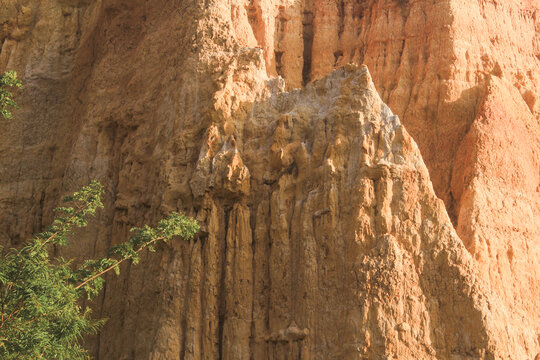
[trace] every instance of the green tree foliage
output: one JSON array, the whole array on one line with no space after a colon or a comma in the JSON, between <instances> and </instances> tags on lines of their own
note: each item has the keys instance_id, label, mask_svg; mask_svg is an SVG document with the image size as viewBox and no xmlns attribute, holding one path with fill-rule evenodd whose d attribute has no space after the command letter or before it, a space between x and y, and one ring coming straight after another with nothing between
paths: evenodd
<instances>
[{"instance_id":1,"label":"green tree foliage","mask_svg":"<svg viewBox=\"0 0 540 360\"><path fill-rule=\"evenodd\" d=\"M7 89L14 88L22 88L22 84L18 79L15 71L9 71L4 74L0 76L0 114L3 118L8 119L12 119L12 114L9 108L19 108L13 99L13 94Z\"/></svg>"},{"instance_id":2,"label":"green tree foliage","mask_svg":"<svg viewBox=\"0 0 540 360\"><path fill-rule=\"evenodd\" d=\"M68 360L87 359L88 355L80 343L83 335L96 333L104 321L92 319L89 307L81 308L80 301L84 296L91 298L98 294L104 283L103 275L113 269L118 275L120 263L127 261L136 264L142 251L146 249L155 251L154 245L161 241L165 242L178 236L186 240L191 239L199 229L197 222L181 214L175 213L160 221L156 227L133 228L131 239L110 249L108 256L95 260L88 260L78 267L73 266L73 261L50 256L51 246L66 246L76 227L86 227L88 218L95 215L97 210L103 207L101 199L103 188L99 182L93 181L87 186L65 199L66 206L57 208L57 216L51 226L45 231L36 235L21 248L1 252L0 259L0 358L8 360L13 359L53 359Z\"/></svg>"}]
</instances>

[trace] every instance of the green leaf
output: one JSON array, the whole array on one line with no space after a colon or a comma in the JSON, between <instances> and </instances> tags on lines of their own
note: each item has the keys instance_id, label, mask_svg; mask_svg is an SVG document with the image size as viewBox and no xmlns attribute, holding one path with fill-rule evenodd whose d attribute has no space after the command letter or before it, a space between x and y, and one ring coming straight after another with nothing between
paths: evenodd
<instances>
[{"instance_id":1,"label":"green leaf","mask_svg":"<svg viewBox=\"0 0 540 360\"><path fill-rule=\"evenodd\" d=\"M15 71L9 71L0 76L0 115L6 119L12 119L12 113L9 108L18 108L18 106L13 99L13 94L7 88L22 88L22 83L17 79L17 75Z\"/></svg>"},{"instance_id":2,"label":"green leaf","mask_svg":"<svg viewBox=\"0 0 540 360\"><path fill-rule=\"evenodd\" d=\"M19 249L10 249L4 252L0 251L0 319L5 319L0 324L0 359L14 360L19 359L87 359L88 355L80 342L85 335L96 333L103 324L105 319L93 319L88 308L82 308L78 305L84 296L90 299L98 295L104 285L104 275L112 269L118 276L121 262L129 261L137 265L143 250L155 251L157 243L180 236L185 240L191 239L199 229L196 221L176 212L159 222L157 227L144 226L139 228L132 229L132 236L125 242L111 248L106 257L85 260L78 268L73 268L74 260L48 256L50 244L62 246L68 245L73 235L72 228L76 226L87 226L89 217L96 215L97 210L103 207L101 199L103 188L97 181L93 181L88 185L65 199L68 206L56 208L57 216L50 227L44 232L37 234Z\"/></svg>"}]
</instances>

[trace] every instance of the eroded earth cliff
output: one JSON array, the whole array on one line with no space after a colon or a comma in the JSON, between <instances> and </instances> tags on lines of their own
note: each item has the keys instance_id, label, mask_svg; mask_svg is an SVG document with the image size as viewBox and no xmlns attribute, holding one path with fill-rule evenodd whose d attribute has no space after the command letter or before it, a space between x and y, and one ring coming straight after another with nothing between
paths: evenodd
<instances>
[{"instance_id":1,"label":"eroded earth cliff","mask_svg":"<svg viewBox=\"0 0 540 360\"><path fill-rule=\"evenodd\" d=\"M26 85L13 121L0 121L0 243L16 245L51 221L51 210L62 196L97 177L107 187L106 208L68 254L79 257L101 255L109 245L125 240L129 227L153 222L171 211L181 210L199 219L203 229L195 242L171 244L148 257L140 267L126 267L121 278L109 278L103 295L93 304L97 315L111 318L101 334L87 343L97 359L532 359L540 353L540 104L540 13L537 1L393 0L301 0L180 0L3 0L0 4L0 71L16 69Z\"/></svg>"}]
</instances>

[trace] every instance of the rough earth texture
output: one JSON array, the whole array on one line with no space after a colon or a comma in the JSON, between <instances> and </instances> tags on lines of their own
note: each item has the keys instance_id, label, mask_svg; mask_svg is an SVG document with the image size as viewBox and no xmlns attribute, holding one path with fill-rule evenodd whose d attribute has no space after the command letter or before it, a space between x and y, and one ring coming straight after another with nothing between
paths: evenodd
<instances>
[{"instance_id":1,"label":"rough earth texture","mask_svg":"<svg viewBox=\"0 0 540 360\"><path fill-rule=\"evenodd\" d=\"M530 359L540 353L540 133L540 9L537 1L393 0L366 1L194 0L5 0L0 3L0 70L17 69L25 85L14 120L0 122L0 243L16 245L51 221L51 211L63 195L98 177L107 187L106 209L67 255L82 257L99 255L111 244L125 240L129 227L153 222L177 208L197 217L204 228L196 242L171 244L136 267L125 267L121 278L111 277L102 297L95 302L96 313L111 319L100 335L88 343L97 359L365 359L393 358L408 359ZM351 65L332 73L348 63L367 64L369 71Z\"/></svg>"}]
</instances>

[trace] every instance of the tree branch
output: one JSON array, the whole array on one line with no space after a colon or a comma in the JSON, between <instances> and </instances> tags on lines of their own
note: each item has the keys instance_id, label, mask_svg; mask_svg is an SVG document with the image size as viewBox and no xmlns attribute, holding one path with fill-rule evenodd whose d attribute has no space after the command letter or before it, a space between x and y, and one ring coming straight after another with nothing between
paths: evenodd
<instances>
[{"instance_id":1,"label":"tree branch","mask_svg":"<svg viewBox=\"0 0 540 360\"><path fill-rule=\"evenodd\" d=\"M80 284L75 287L75 289L78 289L85 285L89 282L117 267L123 262L127 260L131 259L131 255L130 257L127 257L120 260L115 264L97 274L94 275ZM162 240L165 238L163 237L158 237L145 244L135 251L135 253L138 253L148 246L157 241Z\"/></svg>"}]
</instances>

